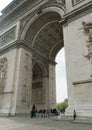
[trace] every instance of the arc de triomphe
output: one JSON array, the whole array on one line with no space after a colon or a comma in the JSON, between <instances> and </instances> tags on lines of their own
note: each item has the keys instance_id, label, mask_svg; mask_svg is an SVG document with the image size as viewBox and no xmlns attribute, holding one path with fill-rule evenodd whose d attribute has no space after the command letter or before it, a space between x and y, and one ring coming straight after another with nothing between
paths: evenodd
<instances>
[{"instance_id":1,"label":"arc de triomphe","mask_svg":"<svg viewBox=\"0 0 92 130\"><path fill-rule=\"evenodd\" d=\"M48 109L56 107L56 97L55 74L55 58L60 49L63 47L65 48L66 70L67 75L68 95L68 103L69 105L66 111L66 115L71 116L75 108L78 116L92 117L92 0L13 0L7 7L2 10L2 14L0 17L0 115L6 115L29 114L32 104L35 104L38 110L41 109Z\"/></svg>"}]
</instances>

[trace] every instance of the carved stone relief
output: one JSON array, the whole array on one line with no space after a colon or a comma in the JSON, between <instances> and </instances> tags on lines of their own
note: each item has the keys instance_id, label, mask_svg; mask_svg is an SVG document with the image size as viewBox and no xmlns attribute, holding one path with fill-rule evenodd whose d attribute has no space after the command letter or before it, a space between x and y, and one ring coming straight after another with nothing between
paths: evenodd
<instances>
[{"instance_id":1,"label":"carved stone relief","mask_svg":"<svg viewBox=\"0 0 92 130\"><path fill-rule=\"evenodd\" d=\"M92 65L92 23L90 23L82 22L83 27L84 31L84 32L88 37L87 44L86 45L88 49L88 54L86 55L87 59L88 57Z\"/></svg>"},{"instance_id":2,"label":"carved stone relief","mask_svg":"<svg viewBox=\"0 0 92 130\"><path fill-rule=\"evenodd\" d=\"M86 46L88 49L88 54L84 56L87 58L88 58L91 64L91 68L90 69L91 75L90 75L92 78L92 23L91 22L87 23L89 22L85 23L87 22L82 22L83 27L84 31L84 33L88 36L88 40L85 42L87 42Z\"/></svg>"},{"instance_id":3,"label":"carved stone relief","mask_svg":"<svg viewBox=\"0 0 92 130\"><path fill-rule=\"evenodd\" d=\"M5 86L7 75L7 66L8 68L7 62L7 58L6 57L2 57L1 59L0 57L0 92L3 92L3 90Z\"/></svg>"}]
</instances>

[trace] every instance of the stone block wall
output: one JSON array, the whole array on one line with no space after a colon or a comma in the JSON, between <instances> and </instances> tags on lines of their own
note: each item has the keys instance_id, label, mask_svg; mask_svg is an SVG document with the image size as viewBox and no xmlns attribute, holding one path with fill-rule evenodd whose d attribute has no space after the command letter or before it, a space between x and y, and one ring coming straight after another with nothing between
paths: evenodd
<instances>
[{"instance_id":1,"label":"stone block wall","mask_svg":"<svg viewBox=\"0 0 92 130\"><path fill-rule=\"evenodd\" d=\"M87 116L85 115L92 116L92 113L88 114L88 111L92 110L92 105L91 107L92 102L90 102L92 97L90 93L92 89L92 82L91 71L90 69L92 65L89 60L89 59L84 56L87 55L88 51L88 49L86 46L88 37L87 36L84 32L82 24L82 21L88 22L92 22L91 20L92 14L92 13L89 13L89 16L88 14L69 23L68 24L67 26L64 26L64 38L65 54L66 60L67 76L68 88L69 104L69 108L67 109L71 109L71 111L67 111L71 113L70 116L75 108L77 112L80 116ZM85 112L83 113L82 109L85 109ZM89 110L87 109L88 107L89 109ZM83 103L84 102L86 103Z\"/></svg>"}]
</instances>

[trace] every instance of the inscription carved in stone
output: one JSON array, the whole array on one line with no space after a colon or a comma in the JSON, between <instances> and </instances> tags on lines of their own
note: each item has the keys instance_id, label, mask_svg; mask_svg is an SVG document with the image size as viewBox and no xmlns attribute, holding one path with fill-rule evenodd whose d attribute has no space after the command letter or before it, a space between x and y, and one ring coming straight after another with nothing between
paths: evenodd
<instances>
[{"instance_id":1,"label":"inscription carved in stone","mask_svg":"<svg viewBox=\"0 0 92 130\"><path fill-rule=\"evenodd\" d=\"M0 57L0 92L2 92L4 87L5 87L6 80L7 76L6 78L7 74L7 65L8 67L7 62L7 58L6 57L2 57L1 59Z\"/></svg>"},{"instance_id":2,"label":"inscription carved in stone","mask_svg":"<svg viewBox=\"0 0 92 130\"><path fill-rule=\"evenodd\" d=\"M14 27L2 35L0 37L0 46L2 46L14 40L15 38L16 27Z\"/></svg>"}]
</instances>

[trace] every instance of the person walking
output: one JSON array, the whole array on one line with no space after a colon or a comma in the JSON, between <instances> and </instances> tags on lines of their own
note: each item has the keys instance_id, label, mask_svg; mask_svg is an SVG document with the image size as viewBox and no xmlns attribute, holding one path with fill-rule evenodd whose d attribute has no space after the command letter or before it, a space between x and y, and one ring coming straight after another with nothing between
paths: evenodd
<instances>
[{"instance_id":1,"label":"person walking","mask_svg":"<svg viewBox=\"0 0 92 130\"><path fill-rule=\"evenodd\" d=\"M36 109L34 104L31 111L31 118L36 117Z\"/></svg>"}]
</instances>

